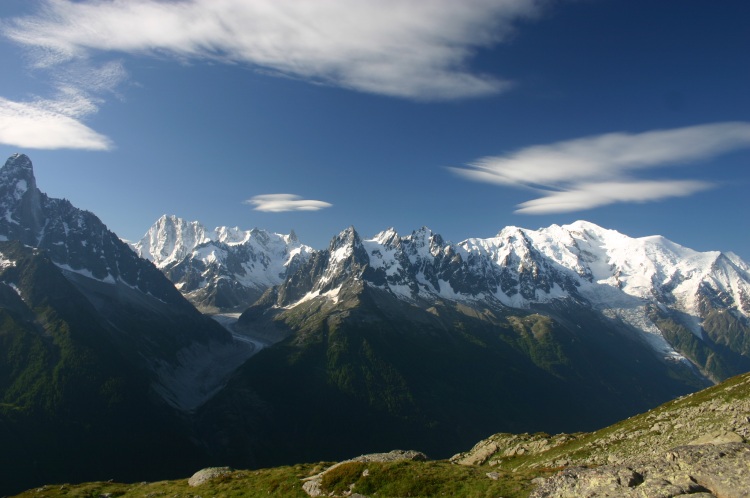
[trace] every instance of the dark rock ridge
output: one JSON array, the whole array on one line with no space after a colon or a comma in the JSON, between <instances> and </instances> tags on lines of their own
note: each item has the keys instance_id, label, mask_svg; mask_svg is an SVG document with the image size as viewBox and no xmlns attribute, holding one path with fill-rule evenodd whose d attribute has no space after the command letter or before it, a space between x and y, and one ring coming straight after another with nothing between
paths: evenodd
<instances>
[{"instance_id":1,"label":"dark rock ridge","mask_svg":"<svg viewBox=\"0 0 750 498\"><path fill-rule=\"evenodd\" d=\"M100 281L119 281L168 304L186 310L191 308L169 282L160 276L152 265L146 264L92 213L76 208L67 200L50 198L38 189L30 159L22 154L14 154L0 171L0 214L0 236L7 240L17 240L28 246L46 250L54 262L63 269L78 273Z\"/></svg>"},{"instance_id":2,"label":"dark rock ridge","mask_svg":"<svg viewBox=\"0 0 750 498\"><path fill-rule=\"evenodd\" d=\"M107 321L114 340L121 342L126 349L133 349L133 360L146 363L151 370L159 370L170 364L176 365L176 354L181 349L193 346L196 342L206 344L211 342L232 343L230 335L214 322L202 316L154 266L141 258L112 232L92 213L76 208L67 200L50 198L37 188L31 162L27 156L16 153L0 171L0 192L4 193L0 214L0 237L9 240L17 240L27 246L43 250L68 279L90 302Z\"/></svg>"}]
</instances>

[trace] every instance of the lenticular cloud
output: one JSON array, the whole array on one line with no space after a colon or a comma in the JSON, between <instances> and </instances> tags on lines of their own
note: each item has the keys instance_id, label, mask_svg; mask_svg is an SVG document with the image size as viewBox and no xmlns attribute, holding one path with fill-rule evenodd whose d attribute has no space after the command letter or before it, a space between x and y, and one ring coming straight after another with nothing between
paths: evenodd
<instances>
[{"instance_id":1,"label":"lenticular cloud","mask_svg":"<svg viewBox=\"0 0 750 498\"><path fill-rule=\"evenodd\" d=\"M264 195L259 195L245 201L243 203L254 205L254 210L266 212L310 211L317 211L332 206L332 204L323 201L302 199L300 196L292 194L266 194Z\"/></svg>"},{"instance_id":2,"label":"lenticular cloud","mask_svg":"<svg viewBox=\"0 0 750 498\"><path fill-rule=\"evenodd\" d=\"M584 210L620 202L645 202L690 195L714 186L708 182L680 178L652 179L637 178L647 170L667 166L676 166L714 157L730 151L750 146L750 122L727 122L632 134L626 133L612 133L542 145L531 146L503 156L483 157L462 168L451 168L454 172L468 179L500 185L530 189L539 193L541 197L521 203L516 213L543 214Z\"/></svg>"}]
</instances>

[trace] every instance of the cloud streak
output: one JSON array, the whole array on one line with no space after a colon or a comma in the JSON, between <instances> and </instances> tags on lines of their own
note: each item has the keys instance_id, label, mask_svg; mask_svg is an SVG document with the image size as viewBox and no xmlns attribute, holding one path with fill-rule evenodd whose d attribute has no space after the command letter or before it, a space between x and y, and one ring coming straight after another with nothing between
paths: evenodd
<instances>
[{"instance_id":1,"label":"cloud streak","mask_svg":"<svg viewBox=\"0 0 750 498\"><path fill-rule=\"evenodd\" d=\"M674 197L687 196L712 187L711 183L694 180L674 179L646 180L637 178L636 173L655 168L685 164L713 157L737 149L750 147L750 122L727 122L664 130L656 130L638 134L612 133L549 144L528 147L504 156L493 156L481 158L462 168L450 168L456 173L468 179L505 186L530 189L539 193L540 197L520 204L517 213L530 214L544 214L584 210L622 202L648 202Z\"/></svg>"},{"instance_id":2,"label":"cloud streak","mask_svg":"<svg viewBox=\"0 0 750 498\"><path fill-rule=\"evenodd\" d=\"M254 206L254 210L265 212L313 211L316 211L333 206L332 204L323 201L302 199L300 196L292 194L266 194L253 197L243 202Z\"/></svg>"},{"instance_id":3,"label":"cloud streak","mask_svg":"<svg viewBox=\"0 0 750 498\"><path fill-rule=\"evenodd\" d=\"M98 1L46 0L37 14L14 19L0 27L7 37L33 50L37 67L49 67L106 52L152 55L190 60L208 60L247 64L271 72L358 91L419 100L442 100L484 96L506 90L512 85L506 80L470 71L466 66L477 50L501 43L514 31L514 22L536 16L545 0L441 0L421 1L383 0L376 2L360 0L253 0L187 0L168 2L152 0Z\"/></svg>"}]
</instances>

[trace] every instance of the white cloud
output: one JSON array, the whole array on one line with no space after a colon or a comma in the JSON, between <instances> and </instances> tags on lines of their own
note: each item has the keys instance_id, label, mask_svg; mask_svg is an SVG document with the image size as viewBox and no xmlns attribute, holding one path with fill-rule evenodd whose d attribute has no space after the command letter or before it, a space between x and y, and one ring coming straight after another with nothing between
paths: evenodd
<instances>
[{"instance_id":1,"label":"white cloud","mask_svg":"<svg viewBox=\"0 0 750 498\"><path fill-rule=\"evenodd\" d=\"M332 204L323 201L302 199L300 196L292 194L266 194L252 197L243 203L254 205L254 210L266 212L310 211L316 211L333 206Z\"/></svg>"},{"instance_id":2,"label":"white cloud","mask_svg":"<svg viewBox=\"0 0 750 498\"><path fill-rule=\"evenodd\" d=\"M616 181L597 183L590 183L577 185L569 190L549 192L542 197L521 203L516 212L520 214L547 214L585 210L620 202L640 203L659 200L671 197L687 196L713 187L712 183L690 180L664 181Z\"/></svg>"},{"instance_id":3,"label":"white cloud","mask_svg":"<svg viewBox=\"0 0 750 498\"><path fill-rule=\"evenodd\" d=\"M727 122L664 130L651 131L638 134L613 133L543 145L531 146L504 156L483 157L464 168L451 168L455 172L469 179L501 185L528 188L540 192L542 197L519 204L518 213L535 214L583 210L619 202L643 202L688 195L711 187L709 183L690 180L668 180L645 181L632 177L636 172L652 168L684 164L713 157L729 151L750 146L750 122Z\"/></svg>"},{"instance_id":4,"label":"white cloud","mask_svg":"<svg viewBox=\"0 0 750 498\"><path fill-rule=\"evenodd\" d=\"M96 96L107 93L116 94L116 88L126 77L126 73L120 61L110 61L98 66L85 59L79 59L55 68L51 78L51 84L55 92L54 98L38 98L25 102L18 102L0 97L0 143L26 148L108 150L113 146L110 139L86 126L82 121L87 116L98 112L102 99Z\"/></svg>"},{"instance_id":5,"label":"white cloud","mask_svg":"<svg viewBox=\"0 0 750 498\"><path fill-rule=\"evenodd\" d=\"M42 101L27 103L14 102L0 97L0 143L24 148L45 149L73 149L108 150L113 146L107 137L96 132L79 121L74 116L83 112L93 104L80 96L74 96L70 100Z\"/></svg>"},{"instance_id":6,"label":"white cloud","mask_svg":"<svg viewBox=\"0 0 750 498\"><path fill-rule=\"evenodd\" d=\"M46 0L38 14L14 19L1 27L5 35L35 51L37 66L50 66L86 57L104 51L169 56L191 60L207 59L246 64L268 71L366 92L420 100L465 98L496 93L508 88L510 82L471 71L466 67L476 50L504 42L517 20L536 16L544 0L314 0L184 0L180 1L132 0L94 1Z\"/></svg>"}]
</instances>

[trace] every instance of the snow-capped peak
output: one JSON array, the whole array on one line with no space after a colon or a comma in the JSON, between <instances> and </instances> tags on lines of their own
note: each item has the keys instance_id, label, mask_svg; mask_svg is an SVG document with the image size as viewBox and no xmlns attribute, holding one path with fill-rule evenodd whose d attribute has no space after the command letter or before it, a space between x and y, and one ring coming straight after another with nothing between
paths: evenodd
<instances>
[{"instance_id":1,"label":"snow-capped peak","mask_svg":"<svg viewBox=\"0 0 750 498\"><path fill-rule=\"evenodd\" d=\"M678 360L683 357L669 344L651 319L651 309L670 310L700 339L707 310L718 309L750 316L750 272L747 264L734 254L694 251L660 236L634 238L586 221L578 221L569 225L554 225L536 230L507 226L491 239L471 238L454 245L425 227L402 238L391 228L362 241L351 226L333 239L320 273L313 268L304 269L311 288L298 290L294 295L327 297L326 292L354 278L411 302L430 302L437 299L470 303L483 302L482 306L503 305L519 309L566 299L591 308L640 332L647 343L665 357ZM294 306L289 300L284 306Z\"/></svg>"},{"instance_id":2,"label":"snow-capped peak","mask_svg":"<svg viewBox=\"0 0 750 498\"><path fill-rule=\"evenodd\" d=\"M189 222L175 216L162 216L134 246L137 253L155 263L193 303L205 309L229 309L251 304L266 288L281 283L289 271L294 269L311 255L314 249L299 242L295 234L282 235L255 228L245 231L237 227L218 227L210 232L198 221Z\"/></svg>"},{"instance_id":3,"label":"snow-capped peak","mask_svg":"<svg viewBox=\"0 0 750 498\"><path fill-rule=\"evenodd\" d=\"M134 244L134 248L139 255L155 263L157 267L164 267L182 260L198 246L210 240L203 225L196 221L190 222L173 215L162 215L140 241Z\"/></svg>"},{"instance_id":4,"label":"snow-capped peak","mask_svg":"<svg viewBox=\"0 0 750 498\"><path fill-rule=\"evenodd\" d=\"M717 251L700 252L684 247L658 235L634 238L586 221L578 221L569 225L555 225L537 230L507 227L493 239L469 239L460 244L467 252L487 255L496 265L522 268L533 265L542 258L570 276L575 281L579 293L600 308L616 308L629 298L638 300L631 303L656 302L697 318L701 315L701 306L707 292L720 296L724 305L750 317L750 281L747 264L735 255L727 255ZM697 326L692 328L698 336L700 332Z\"/></svg>"},{"instance_id":5,"label":"snow-capped peak","mask_svg":"<svg viewBox=\"0 0 750 498\"><path fill-rule=\"evenodd\" d=\"M216 227L210 240L215 240L229 245L244 244L251 236L253 231L246 231L242 230L238 227L225 227Z\"/></svg>"},{"instance_id":6,"label":"snow-capped peak","mask_svg":"<svg viewBox=\"0 0 750 498\"><path fill-rule=\"evenodd\" d=\"M457 244L448 243L425 226L401 238L392 227L363 242L367 258L359 258L374 270L374 280L393 289L400 286L402 295L427 290L447 298L464 297L468 299L490 295L511 306L522 306L567 297L586 299L599 308L614 308L631 298L633 303L658 302L697 318L707 287L722 298L724 304L750 317L750 274L747 264L735 255L715 251L698 252L675 243L661 236L634 238L586 221L578 221L568 225L554 225L536 230L510 226L501 230L496 237L486 239L472 238ZM332 241L331 256L335 263L352 256L357 233L350 227Z\"/></svg>"},{"instance_id":7,"label":"snow-capped peak","mask_svg":"<svg viewBox=\"0 0 750 498\"><path fill-rule=\"evenodd\" d=\"M389 228L378 233L372 240L381 245L386 246L393 246L397 245L400 241L400 237L396 231L393 227L389 227Z\"/></svg>"}]
</instances>

